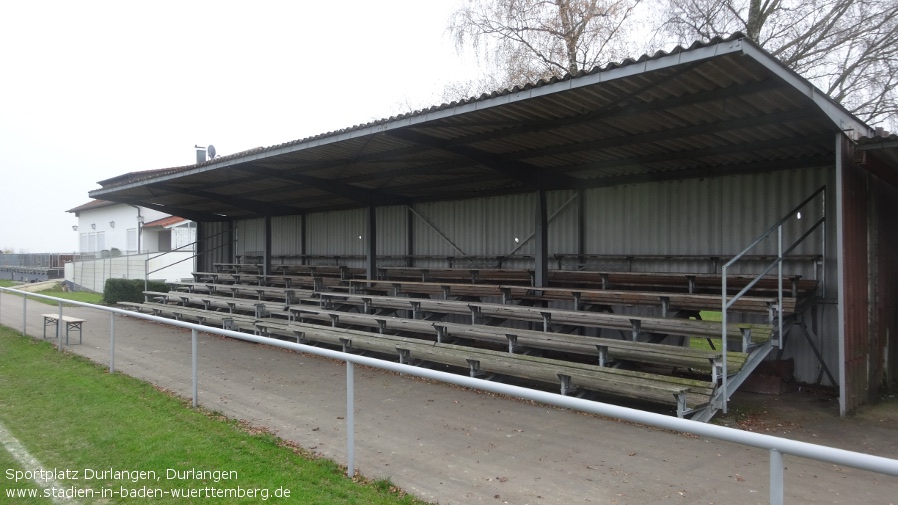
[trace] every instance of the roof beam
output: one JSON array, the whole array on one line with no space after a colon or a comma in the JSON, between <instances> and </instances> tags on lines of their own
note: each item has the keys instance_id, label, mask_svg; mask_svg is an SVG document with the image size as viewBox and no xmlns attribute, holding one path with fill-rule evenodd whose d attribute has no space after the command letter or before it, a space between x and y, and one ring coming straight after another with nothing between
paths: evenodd
<instances>
[{"instance_id":1,"label":"roof beam","mask_svg":"<svg viewBox=\"0 0 898 505\"><path fill-rule=\"evenodd\" d=\"M574 173L583 171L611 169L629 165L645 165L653 163L687 159L695 159L720 155L744 152L749 148L744 144L728 144L720 146L672 152L667 151L649 155L629 158L621 158L604 161L583 163L559 168L564 173ZM809 136L780 138L748 144L752 153L765 150L787 147L824 145L828 147L831 142L831 133Z\"/></svg>"},{"instance_id":2,"label":"roof beam","mask_svg":"<svg viewBox=\"0 0 898 505\"><path fill-rule=\"evenodd\" d=\"M519 121L506 121L487 123L474 123L478 126L491 125L500 129L487 132L443 141L446 146L454 146L504 138L518 134L530 133L602 119L603 121L659 109L696 105L726 98L742 97L770 90L780 86L779 82L773 79L768 79L729 87L647 102L632 103L637 96L658 86L658 81L654 81L622 96L601 109L584 114L532 122L523 124ZM300 170L304 172L338 167L352 164L375 163L388 163L395 160L397 156L406 156L424 152L432 146L417 143L409 147L363 155L354 156L350 159L334 160L297 164L291 163L266 163L265 168ZM679 68L664 77L665 82L676 78L707 62L699 61ZM445 128L447 124L437 123L424 123L418 128ZM343 182L377 179L378 175L371 176L356 176ZM406 168L397 171L407 174L417 173L422 169ZM263 166L257 162L254 167ZM241 169L239 165L230 168ZM500 128L503 126L513 126L509 128ZM231 181L220 185L240 181ZM629 105L621 106L630 101Z\"/></svg>"},{"instance_id":3,"label":"roof beam","mask_svg":"<svg viewBox=\"0 0 898 505\"><path fill-rule=\"evenodd\" d=\"M650 172L610 177L582 180L581 187L591 188L604 187L644 182L665 181L684 179L730 175L735 172L741 175L776 171L781 170L820 167L834 164L832 155L823 155L787 160L763 161L730 165L711 165L667 172Z\"/></svg>"},{"instance_id":4,"label":"roof beam","mask_svg":"<svg viewBox=\"0 0 898 505\"><path fill-rule=\"evenodd\" d=\"M485 121L473 121L469 124L454 124L449 125L439 122L424 123L414 127L419 130L437 128L473 126L481 127L488 126L498 128L493 131L447 140L445 145L460 145L507 137L516 134L529 133L591 121L599 117L605 119L630 115L653 109L702 103L726 97L733 97L755 93L773 88L776 83L772 81L760 81L723 89L701 92L685 97L677 97L650 102L632 103L626 106L621 105L633 101L636 96L658 86L659 82L674 79L707 62L700 60L676 69L661 79L655 80L619 97L604 107L589 113L542 120L521 124L520 120ZM351 160L341 160L302 164L303 170L316 170L336 167L352 163L368 163L393 160L398 155L407 155L425 151L428 146L416 145L411 147L353 157Z\"/></svg>"},{"instance_id":5,"label":"roof beam","mask_svg":"<svg viewBox=\"0 0 898 505\"><path fill-rule=\"evenodd\" d=\"M106 196L106 200L129 205L136 205L186 219L196 222L213 222L226 220L228 219L216 214L181 208L175 205L170 206L146 202L140 200L134 201Z\"/></svg>"},{"instance_id":6,"label":"roof beam","mask_svg":"<svg viewBox=\"0 0 898 505\"><path fill-rule=\"evenodd\" d=\"M651 101L637 101L637 96L658 86L659 82L668 82L704 63L704 61L693 63L664 76L618 98L605 106L588 113L543 120L521 124L521 120L514 122L514 126L458 138L448 141L450 144L473 143L507 137L514 134L530 133L584 123L600 119L604 122L617 118L676 107L680 107L703 104L726 98L739 98L781 87L780 83L772 79L753 81L728 87L709 90L701 90L685 96L677 96ZM485 124L472 122L472 125L481 127ZM442 124L437 124L432 127L447 127Z\"/></svg>"},{"instance_id":7,"label":"roof beam","mask_svg":"<svg viewBox=\"0 0 898 505\"><path fill-rule=\"evenodd\" d=\"M516 152L503 155L500 159L521 159L591 150L595 150L626 146L648 142L655 142L680 139L698 135L711 134L731 130L754 127L800 120L816 117L813 108L806 107L801 109L785 111L774 114L768 114L746 118L740 118L695 125L687 127L673 127L666 130L634 134L623 132L618 136L597 140L572 144L567 144Z\"/></svg>"},{"instance_id":8,"label":"roof beam","mask_svg":"<svg viewBox=\"0 0 898 505\"><path fill-rule=\"evenodd\" d=\"M260 216L268 215L271 213L300 212L300 210L295 208L278 204L272 204L256 200L245 199L238 196L221 194L203 190L182 188L166 183L151 183L150 186L170 193L179 194L186 194L204 199L227 204L231 206L249 211Z\"/></svg>"},{"instance_id":9,"label":"roof beam","mask_svg":"<svg viewBox=\"0 0 898 505\"><path fill-rule=\"evenodd\" d=\"M282 171L251 164L244 164L233 168L244 171L264 176L302 184L366 205L384 206L395 205L405 205L408 200L403 197L374 190L365 189L335 181L323 179L293 172L286 173Z\"/></svg>"},{"instance_id":10,"label":"roof beam","mask_svg":"<svg viewBox=\"0 0 898 505\"><path fill-rule=\"evenodd\" d=\"M504 160L499 156L462 145L453 145L448 141L413 131L409 129L402 129L385 132L389 135L412 143L447 152L470 160L489 169L504 175L523 184L530 189L561 189L575 187L577 181L562 174L549 173L537 167L523 162L512 160Z\"/></svg>"}]
</instances>

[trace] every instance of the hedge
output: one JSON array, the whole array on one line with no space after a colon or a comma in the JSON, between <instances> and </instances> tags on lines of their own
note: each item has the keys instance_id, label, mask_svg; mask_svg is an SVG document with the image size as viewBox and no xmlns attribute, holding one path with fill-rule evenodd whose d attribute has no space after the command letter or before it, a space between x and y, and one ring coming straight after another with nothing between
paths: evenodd
<instances>
[{"instance_id":1,"label":"hedge","mask_svg":"<svg viewBox=\"0 0 898 505\"><path fill-rule=\"evenodd\" d=\"M169 290L167 285L163 282L155 281L149 281L145 289L144 279L108 279L105 284L104 289L104 302L110 305L113 305L121 301L141 303L145 300L143 293L144 290L167 292Z\"/></svg>"}]
</instances>

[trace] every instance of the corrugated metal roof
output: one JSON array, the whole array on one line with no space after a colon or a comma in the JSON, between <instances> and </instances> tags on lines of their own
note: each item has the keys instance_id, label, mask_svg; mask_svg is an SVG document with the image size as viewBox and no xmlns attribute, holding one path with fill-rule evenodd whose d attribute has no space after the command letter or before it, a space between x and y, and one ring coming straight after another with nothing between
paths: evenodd
<instances>
[{"instance_id":1,"label":"corrugated metal roof","mask_svg":"<svg viewBox=\"0 0 898 505\"><path fill-rule=\"evenodd\" d=\"M739 35L648 56L522 87L497 92L265 148L259 148L193 165L129 174L106 180L91 196L144 206L197 221L219 221L378 205L389 205L533 191L537 189L557 190L614 185L623 183L832 165L836 133L852 129L859 135L870 135L872 130L748 40Z\"/></svg>"}]
</instances>

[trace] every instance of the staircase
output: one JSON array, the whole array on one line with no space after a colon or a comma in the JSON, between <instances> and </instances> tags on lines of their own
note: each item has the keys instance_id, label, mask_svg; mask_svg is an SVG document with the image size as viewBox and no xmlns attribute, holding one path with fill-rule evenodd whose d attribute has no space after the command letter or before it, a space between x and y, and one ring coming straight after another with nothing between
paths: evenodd
<instances>
[{"instance_id":1,"label":"staircase","mask_svg":"<svg viewBox=\"0 0 898 505\"><path fill-rule=\"evenodd\" d=\"M784 329L786 319L797 317L796 313L788 313L784 311L784 289L783 259L810 237L819 232L821 237L821 275L823 279L821 286L825 291L826 242L825 237L825 185L812 194L739 253L722 266L721 273L721 313L723 368L720 382L708 406L693 416L693 420L708 421L719 411L727 412L727 404L731 396L773 349L782 350L785 338ZM764 342L755 343L742 341L740 351L749 355L744 364L738 371L729 371L727 356L732 345L726 335L729 311L770 273L776 269L777 289L777 304L771 311L769 322L772 327L771 338ZM776 257L758 274L735 294L730 296L728 289L728 272L742 259L771 237L776 237L777 249ZM800 220L803 212L813 205L820 205L820 217L812 223L807 228L792 244L785 244L783 237L784 226L792 220ZM792 297L812 298L817 288L800 294L794 286L791 293ZM808 305L796 303L795 308Z\"/></svg>"}]
</instances>

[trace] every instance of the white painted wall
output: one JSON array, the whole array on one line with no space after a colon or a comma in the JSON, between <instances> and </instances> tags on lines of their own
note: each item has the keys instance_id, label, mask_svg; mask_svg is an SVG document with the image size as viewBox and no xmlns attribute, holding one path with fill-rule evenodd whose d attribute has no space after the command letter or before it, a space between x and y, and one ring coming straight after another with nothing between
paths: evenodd
<instances>
[{"instance_id":1,"label":"white painted wall","mask_svg":"<svg viewBox=\"0 0 898 505\"><path fill-rule=\"evenodd\" d=\"M137 208L123 204L114 205L80 211L78 217L78 229L80 252L85 253L95 252L117 248L124 254L129 251L128 236L127 230L138 228ZM141 207L140 211L145 223L168 216L167 214ZM149 241L143 240L148 237L141 237L141 250L158 250L158 245L154 243L152 237ZM102 236L102 248L98 240Z\"/></svg>"},{"instance_id":2,"label":"white painted wall","mask_svg":"<svg viewBox=\"0 0 898 505\"><path fill-rule=\"evenodd\" d=\"M138 224L138 209L129 205L117 204L79 212L78 220L77 241L79 253L97 253L104 250L118 249L123 254L135 254L139 252L156 252L162 250L158 231L141 230ZM166 248L174 249L195 240L195 227L186 225L182 227L174 227L171 234L165 233ZM140 211L144 223L148 223L170 215L141 206ZM139 235L140 251L137 251L137 237Z\"/></svg>"}]
</instances>

